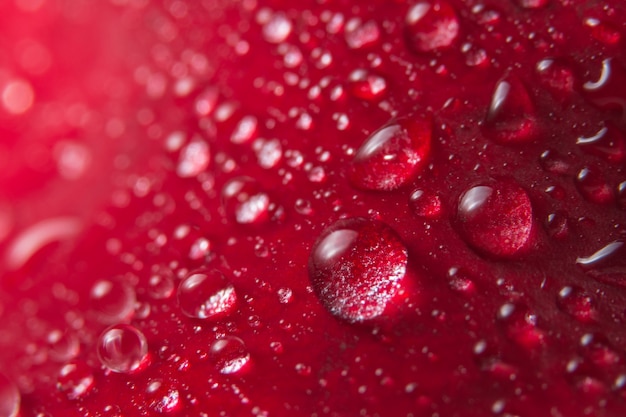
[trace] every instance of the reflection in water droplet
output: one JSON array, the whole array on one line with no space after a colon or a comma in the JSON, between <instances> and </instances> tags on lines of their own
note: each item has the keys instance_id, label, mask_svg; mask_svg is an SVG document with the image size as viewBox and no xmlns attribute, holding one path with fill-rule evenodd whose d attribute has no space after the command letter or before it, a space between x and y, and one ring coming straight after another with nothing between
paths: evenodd
<instances>
[{"instance_id":1,"label":"reflection in water droplet","mask_svg":"<svg viewBox=\"0 0 626 417\"><path fill-rule=\"evenodd\" d=\"M94 377L91 368L83 361L77 360L64 365L61 369L57 381L57 386L58 390L64 393L70 400L74 400L84 396L91 391L94 386Z\"/></svg>"},{"instance_id":2,"label":"reflection in water droplet","mask_svg":"<svg viewBox=\"0 0 626 417\"><path fill-rule=\"evenodd\" d=\"M285 41L292 31L292 24L288 17L283 13L274 13L265 20L263 27L263 35L265 40L271 43L278 44Z\"/></svg>"},{"instance_id":3,"label":"reflection in water droplet","mask_svg":"<svg viewBox=\"0 0 626 417\"><path fill-rule=\"evenodd\" d=\"M136 296L132 287L126 283L116 280L100 280L95 283L90 292L90 306L98 321L107 324L126 321L132 317L136 300Z\"/></svg>"},{"instance_id":4,"label":"reflection in water droplet","mask_svg":"<svg viewBox=\"0 0 626 417\"><path fill-rule=\"evenodd\" d=\"M210 352L211 359L220 373L225 374L233 374L240 371L249 363L250 355L244 343L240 338L232 336L226 336L216 341L215 341L211 347Z\"/></svg>"},{"instance_id":5,"label":"reflection in water droplet","mask_svg":"<svg viewBox=\"0 0 626 417\"><path fill-rule=\"evenodd\" d=\"M617 254L622 252L622 248L624 247L624 242L620 241L613 241L597 251L591 255L587 257L579 257L576 261L579 265L585 269L595 268L600 266L613 257Z\"/></svg>"},{"instance_id":6,"label":"reflection in water droplet","mask_svg":"<svg viewBox=\"0 0 626 417\"><path fill-rule=\"evenodd\" d=\"M431 149L432 123L428 120L413 118L400 119L385 126L370 135L356 153L351 165L350 180L356 187L373 190L386 191L398 188L409 182L425 165Z\"/></svg>"},{"instance_id":7,"label":"reflection in water droplet","mask_svg":"<svg viewBox=\"0 0 626 417\"><path fill-rule=\"evenodd\" d=\"M21 396L17 388L7 377L0 373L0 416L5 417L17 417L20 409Z\"/></svg>"},{"instance_id":8,"label":"reflection in water droplet","mask_svg":"<svg viewBox=\"0 0 626 417\"><path fill-rule=\"evenodd\" d=\"M216 270L199 270L191 273L180 283L177 294L179 306L184 314L190 317L203 319L217 317L225 315L231 312L235 307L237 300L237 295L234 287L220 271Z\"/></svg>"},{"instance_id":9,"label":"reflection in water droplet","mask_svg":"<svg viewBox=\"0 0 626 417\"><path fill-rule=\"evenodd\" d=\"M459 21L454 10L450 4L443 0L427 0L419 2L411 7L406 15L405 30L408 45L417 52L430 52L449 47L454 43L458 36L460 31L460 26Z\"/></svg>"},{"instance_id":10,"label":"reflection in water droplet","mask_svg":"<svg viewBox=\"0 0 626 417\"><path fill-rule=\"evenodd\" d=\"M545 339L545 335L537 326L537 316L524 306L507 303L498 310L497 318L504 328L506 335L512 340L528 349L535 349L542 345Z\"/></svg>"},{"instance_id":11,"label":"reflection in water droplet","mask_svg":"<svg viewBox=\"0 0 626 417\"><path fill-rule=\"evenodd\" d=\"M366 100L376 100L382 97L385 93L387 89L387 83L384 77L372 73L367 70L361 69L357 69L352 72L349 77L350 86L352 94L357 97Z\"/></svg>"},{"instance_id":12,"label":"reflection in water droplet","mask_svg":"<svg viewBox=\"0 0 626 417\"><path fill-rule=\"evenodd\" d=\"M309 272L313 287L321 302L333 315L352 322L365 321L382 315L395 298L402 292L402 281L405 277L408 257L406 248L392 229L381 222L359 218L353 218L346 220L340 220L324 231L314 246L309 259Z\"/></svg>"},{"instance_id":13,"label":"reflection in water droplet","mask_svg":"<svg viewBox=\"0 0 626 417\"><path fill-rule=\"evenodd\" d=\"M100 360L103 365L112 371L120 373L131 373L137 371L142 365L147 358L148 352L148 346L147 341L142 332L133 326L125 324L110 326L101 334L98 343L97 353Z\"/></svg>"},{"instance_id":14,"label":"reflection in water droplet","mask_svg":"<svg viewBox=\"0 0 626 417\"><path fill-rule=\"evenodd\" d=\"M512 181L500 181L489 185L480 185L471 188L461 195L459 200L457 218L464 239L472 246L482 252L498 257L513 257L524 251L528 246L531 240L533 225L533 212L529 197L521 187Z\"/></svg>"}]
</instances>

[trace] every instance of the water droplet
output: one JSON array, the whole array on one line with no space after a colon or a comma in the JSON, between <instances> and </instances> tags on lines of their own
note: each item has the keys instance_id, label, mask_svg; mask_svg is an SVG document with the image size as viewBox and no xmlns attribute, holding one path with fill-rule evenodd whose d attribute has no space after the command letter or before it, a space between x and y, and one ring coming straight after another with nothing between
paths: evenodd
<instances>
[{"instance_id":1,"label":"water droplet","mask_svg":"<svg viewBox=\"0 0 626 417\"><path fill-rule=\"evenodd\" d=\"M544 59L539 62L536 67L541 83L553 94L558 98L563 99L570 97L573 92L576 81L574 73L570 66L560 60L552 59Z\"/></svg>"},{"instance_id":2,"label":"water droplet","mask_svg":"<svg viewBox=\"0 0 626 417\"><path fill-rule=\"evenodd\" d=\"M146 389L147 399L150 409L157 413L164 414L176 412L182 408L182 404L179 391L174 387L161 380L151 380Z\"/></svg>"},{"instance_id":3,"label":"water droplet","mask_svg":"<svg viewBox=\"0 0 626 417\"><path fill-rule=\"evenodd\" d=\"M402 282L405 277L408 257L407 250L394 230L381 222L359 218L338 221L324 231L313 247L309 260L309 275L315 291L321 302L333 315L352 322L364 321L381 316L397 296L402 293Z\"/></svg>"},{"instance_id":4,"label":"water droplet","mask_svg":"<svg viewBox=\"0 0 626 417\"><path fill-rule=\"evenodd\" d=\"M170 268L163 266L158 266L150 277L148 284L148 292L151 297L158 300L170 298L174 290L174 274Z\"/></svg>"},{"instance_id":5,"label":"water droplet","mask_svg":"<svg viewBox=\"0 0 626 417\"><path fill-rule=\"evenodd\" d=\"M238 144L246 143L254 137L257 131L258 121L256 117L252 116L244 116L239 122L235 128L231 136L231 142Z\"/></svg>"},{"instance_id":6,"label":"water droplet","mask_svg":"<svg viewBox=\"0 0 626 417\"><path fill-rule=\"evenodd\" d=\"M596 170L592 168L583 168L578 174L576 180L576 186L581 195L588 201L598 204L608 204L614 201L613 189L608 185L602 175Z\"/></svg>"},{"instance_id":7,"label":"water droplet","mask_svg":"<svg viewBox=\"0 0 626 417\"><path fill-rule=\"evenodd\" d=\"M283 13L277 12L279 13L272 13L267 19L263 26L263 35L265 40L271 43L278 44L285 41L292 32L292 24L288 17Z\"/></svg>"},{"instance_id":8,"label":"water droplet","mask_svg":"<svg viewBox=\"0 0 626 417\"><path fill-rule=\"evenodd\" d=\"M89 301L91 309L98 321L107 324L128 320L132 317L136 300L135 292L131 286L118 280L100 280L95 283L91 289Z\"/></svg>"},{"instance_id":9,"label":"water droplet","mask_svg":"<svg viewBox=\"0 0 626 417\"><path fill-rule=\"evenodd\" d=\"M626 286L626 246L622 240L616 240L609 243L589 256L577 258L576 263L591 276L598 281L620 286Z\"/></svg>"},{"instance_id":10,"label":"water droplet","mask_svg":"<svg viewBox=\"0 0 626 417\"><path fill-rule=\"evenodd\" d=\"M248 177L236 177L227 182L222 189L222 201L224 209L229 219L240 224L256 224L265 222L269 220L271 215L270 210L271 201L269 195L261 189L260 185L253 179Z\"/></svg>"},{"instance_id":11,"label":"water droplet","mask_svg":"<svg viewBox=\"0 0 626 417\"><path fill-rule=\"evenodd\" d=\"M564 175L568 174L570 170L570 166L565 159L554 150L546 150L541 154L540 163L543 169L548 172L559 175Z\"/></svg>"},{"instance_id":12,"label":"water droplet","mask_svg":"<svg viewBox=\"0 0 626 417\"><path fill-rule=\"evenodd\" d=\"M74 400L84 396L90 392L94 386L94 378L92 370L86 363L80 360L75 360L63 366L60 371L57 381L57 386L58 390L64 393L70 400Z\"/></svg>"},{"instance_id":13,"label":"water droplet","mask_svg":"<svg viewBox=\"0 0 626 417\"><path fill-rule=\"evenodd\" d=\"M501 258L514 257L522 253L529 245L532 240L533 222L533 212L530 200L526 192L518 185L512 181L501 180L487 185L479 185L471 188L462 194L459 200L457 218L463 236L470 245L481 252Z\"/></svg>"},{"instance_id":14,"label":"water droplet","mask_svg":"<svg viewBox=\"0 0 626 417\"><path fill-rule=\"evenodd\" d=\"M425 165L431 149L432 123L428 120L413 118L403 118L384 126L370 135L356 153L351 165L350 180L356 187L373 190L386 191L398 188L409 182Z\"/></svg>"},{"instance_id":15,"label":"water droplet","mask_svg":"<svg viewBox=\"0 0 626 417\"><path fill-rule=\"evenodd\" d=\"M619 207L623 210L626 210L626 181L622 181L624 182L619 183L617 187L617 195L618 203Z\"/></svg>"},{"instance_id":16,"label":"water droplet","mask_svg":"<svg viewBox=\"0 0 626 417\"><path fill-rule=\"evenodd\" d=\"M178 303L183 313L189 317L203 319L218 317L226 315L234 309L237 301L237 295L234 287L226 277L218 270L199 270L191 273L179 284L177 295L178 299Z\"/></svg>"},{"instance_id":17,"label":"water droplet","mask_svg":"<svg viewBox=\"0 0 626 417\"><path fill-rule=\"evenodd\" d=\"M9 80L2 90L1 98L3 106L8 113L15 115L19 115L28 111L32 106L35 100L35 96L34 91L31 85L28 81L20 79Z\"/></svg>"},{"instance_id":18,"label":"water droplet","mask_svg":"<svg viewBox=\"0 0 626 417\"><path fill-rule=\"evenodd\" d=\"M587 17L584 21L584 25L591 29L591 35L597 40L605 44L610 45L614 45L618 43L621 39L621 35L618 29L614 25L609 22L604 21L595 17Z\"/></svg>"},{"instance_id":19,"label":"water droplet","mask_svg":"<svg viewBox=\"0 0 626 417\"><path fill-rule=\"evenodd\" d=\"M484 131L487 136L496 141L506 144L513 144L525 142L533 139L536 128L534 107L531 99L525 86L518 78L510 76L498 82L494 91L491 102L484 125Z\"/></svg>"},{"instance_id":20,"label":"water droplet","mask_svg":"<svg viewBox=\"0 0 626 417\"><path fill-rule=\"evenodd\" d=\"M203 140L199 138L194 138L181 150L179 160L177 167L177 174L181 177L186 178L195 177L207 169L210 162L210 152L208 144Z\"/></svg>"},{"instance_id":21,"label":"water droplet","mask_svg":"<svg viewBox=\"0 0 626 417\"><path fill-rule=\"evenodd\" d=\"M350 88L352 93L355 97L370 101L376 100L382 97L385 93L387 89L387 81L381 76L364 69L356 69L349 76Z\"/></svg>"},{"instance_id":22,"label":"water droplet","mask_svg":"<svg viewBox=\"0 0 626 417\"><path fill-rule=\"evenodd\" d=\"M75 334L69 331L64 332L59 330L53 330L47 335L48 351L50 358L58 362L65 362L76 357L80 351L80 344L78 339Z\"/></svg>"},{"instance_id":23,"label":"water droplet","mask_svg":"<svg viewBox=\"0 0 626 417\"><path fill-rule=\"evenodd\" d=\"M101 334L98 343L97 353L102 364L113 372L124 373L131 373L140 369L148 355L148 346L147 341L142 332L133 326L126 324L117 324L109 327Z\"/></svg>"},{"instance_id":24,"label":"water droplet","mask_svg":"<svg viewBox=\"0 0 626 417\"><path fill-rule=\"evenodd\" d=\"M597 318L597 312L594 306L594 302L591 296L585 292L582 288L570 286L565 286L559 291L558 295L557 304L560 309L582 323L591 323Z\"/></svg>"},{"instance_id":25,"label":"water droplet","mask_svg":"<svg viewBox=\"0 0 626 417\"><path fill-rule=\"evenodd\" d=\"M228 375L237 373L243 370L250 361L250 355L244 343L240 338L233 336L226 336L218 340L213 343L210 350L210 356L217 369L220 373Z\"/></svg>"},{"instance_id":26,"label":"water droplet","mask_svg":"<svg viewBox=\"0 0 626 417\"><path fill-rule=\"evenodd\" d=\"M420 217L432 219L440 217L442 209L442 205L441 200L438 195L432 194L419 189L411 194L409 201L413 213Z\"/></svg>"},{"instance_id":27,"label":"water droplet","mask_svg":"<svg viewBox=\"0 0 626 417\"><path fill-rule=\"evenodd\" d=\"M426 1L421 1L411 7L406 16L406 21L405 32L409 46L418 53L435 51L449 47L454 43L458 36L460 31L460 26L458 18L452 6L443 0L428 0Z\"/></svg>"},{"instance_id":28,"label":"water droplet","mask_svg":"<svg viewBox=\"0 0 626 417\"><path fill-rule=\"evenodd\" d=\"M600 249L588 257L578 257L576 263L585 269L596 268L601 266L613 259L618 255L623 255L624 249L624 242L618 240L610 243Z\"/></svg>"},{"instance_id":29,"label":"water droplet","mask_svg":"<svg viewBox=\"0 0 626 417\"><path fill-rule=\"evenodd\" d=\"M476 291L476 286L470 276L468 272L462 268L453 267L448 270L448 274L450 281L450 287L455 291L467 294L472 294Z\"/></svg>"},{"instance_id":30,"label":"water droplet","mask_svg":"<svg viewBox=\"0 0 626 417\"><path fill-rule=\"evenodd\" d=\"M507 337L519 344L529 349L534 349L543 344L545 337L544 333L537 327L537 317L526 307L509 303L505 303L499 310L497 316L498 321L503 325Z\"/></svg>"},{"instance_id":31,"label":"water droplet","mask_svg":"<svg viewBox=\"0 0 626 417\"><path fill-rule=\"evenodd\" d=\"M548 4L549 0L516 0L520 7L521 7L529 9L536 9L541 8Z\"/></svg>"},{"instance_id":32,"label":"water droplet","mask_svg":"<svg viewBox=\"0 0 626 417\"><path fill-rule=\"evenodd\" d=\"M608 122L602 128L593 135L589 137L579 137L575 143L580 146L582 150L592 155L600 157L609 162L620 164L626 160L626 142L623 133L612 123Z\"/></svg>"},{"instance_id":33,"label":"water droplet","mask_svg":"<svg viewBox=\"0 0 626 417\"><path fill-rule=\"evenodd\" d=\"M353 49L359 49L373 45L377 43L380 37L380 31L376 22L372 20L363 23L359 18L353 18L346 23L345 30L345 40L349 47Z\"/></svg>"},{"instance_id":34,"label":"water droplet","mask_svg":"<svg viewBox=\"0 0 626 417\"><path fill-rule=\"evenodd\" d=\"M267 139L257 139L253 144L253 150L255 151L259 165L266 169L270 169L276 166L281 161L282 155L282 147L280 141L277 139L265 140Z\"/></svg>"},{"instance_id":35,"label":"water droplet","mask_svg":"<svg viewBox=\"0 0 626 417\"><path fill-rule=\"evenodd\" d=\"M569 233L569 219L566 212L562 211L557 211L557 212L549 214L547 220L546 228L550 236L557 239L564 239Z\"/></svg>"},{"instance_id":36,"label":"water droplet","mask_svg":"<svg viewBox=\"0 0 626 417\"><path fill-rule=\"evenodd\" d=\"M593 334L589 333L582 336L580 342L586 357L596 366L608 370L615 367L620 361L620 356L610 344L608 340L602 335L597 333Z\"/></svg>"},{"instance_id":37,"label":"water droplet","mask_svg":"<svg viewBox=\"0 0 626 417\"><path fill-rule=\"evenodd\" d=\"M7 377L0 373L0 416L5 417L17 417L19 413L21 398L20 393L17 388Z\"/></svg>"},{"instance_id":38,"label":"water droplet","mask_svg":"<svg viewBox=\"0 0 626 417\"><path fill-rule=\"evenodd\" d=\"M610 57L602 61L602 66L599 78L595 81L589 81L583 84L583 90L588 98L594 105L607 110L614 109L619 110L625 117L626 107L626 69Z\"/></svg>"}]
</instances>

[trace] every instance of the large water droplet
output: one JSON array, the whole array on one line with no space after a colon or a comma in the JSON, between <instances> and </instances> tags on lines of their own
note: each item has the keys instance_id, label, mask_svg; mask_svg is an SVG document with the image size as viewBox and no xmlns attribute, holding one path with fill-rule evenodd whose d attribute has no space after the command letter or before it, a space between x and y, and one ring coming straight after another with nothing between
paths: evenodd
<instances>
[{"instance_id":1,"label":"large water droplet","mask_svg":"<svg viewBox=\"0 0 626 417\"><path fill-rule=\"evenodd\" d=\"M352 322L364 321L375 318L383 314L387 308L402 291L402 282L405 277L408 257L407 250L394 230L381 222L359 218L338 221L324 231L313 247L309 260L309 273L313 287L321 302L333 315Z\"/></svg>"},{"instance_id":2,"label":"large water droplet","mask_svg":"<svg viewBox=\"0 0 626 417\"><path fill-rule=\"evenodd\" d=\"M232 311L236 304L237 300L237 295L234 287L224 275L219 270L199 270L191 273L180 283L177 294L179 306L184 314L190 317L203 319L223 316Z\"/></svg>"},{"instance_id":3,"label":"large water droplet","mask_svg":"<svg viewBox=\"0 0 626 417\"><path fill-rule=\"evenodd\" d=\"M406 22L405 31L408 45L417 52L429 52L449 47L452 45L459 35L460 27L459 21L454 10L450 4L443 0L428 0L421 1L411 7L406 16Z\"/></svg>"},{"instance_id":4,"label":"large water droplet","mask_svg":"<svg viewBox=\"0 0 626 417\"><path fill-rule=\"evenodd\" d=\"M485 122L484 127L484 131L487 136L496 141L506 144L514 144L528 141L533 139L536 128L534 106L526 88L518 78L511 76L499 81L495 88Z\"/></svg>"},{"instance_id":5,"label":"large water droplet","mask_svg":"<svg viewBox=\"0 0 626 417\"><path fill-rule=\"evenodd\" d=\"M212 343L210 351L210 356L218 371L223 374L233 374L239 372L244 369L250 360L250 355L244 343L240 338L233 336L226 336Z\"/></svg>"},{"instance_id":6,"label":"large water droplet","mask_svg":"<svg viewBox=\"0 0 626 417\"><path fill-rule=\"evenodd\" d=\"M129 320L133 316L136 299L135 293L131 286L118 280L100 280L95 283L90 292L90 306L97 320L106 324Z\"/></svg>"},{"instance_id":7,"label":"large water droplet","mask_svg":"<svg viewBox=\"0 0 626 417\"><path fill-rule=\"evenodd\" d=\"M603 127L590 137L579 137L575 143L580 146L582 150L588 153L602 158L606 161L619 164L626 160L626 142L623 133L613 123L607 122Z\"/></svg>"},{"instance_id":8,"label":"large water droplet","mask_svg":"<svg viewBox=\"0 0 626 417\"><path fill-rule=\"evenodd\" d=\"M415 118L403 118L384 126L370 135L356 153L351 165L350 180L357 187L366 189L383 191L396 189L406 184L423 168L430 153L431 145L432 125L430 120Z\"/></svg>"},{"instance_id":9,"label":"large water droplet","mask_svg":"<svg viewBox=\"0 0 626 417\"><path fill-rule=\"evenodd\" d=\"M58 390L64 393L71 401L84 396L91 391L94 386L94 378L92 370L84 361L76 360L64 365L61 369L57 381L57 386Z\"/></svg>"},{"instance_id":10,"label":"large water droplet","mask_svg":"<svg viewBox=\"0 0 626 417\"><path fill-rule=\"evenodd\" d=\"M137 371L142 366L148 355L148 346L147 341L142 332L133 326L125 324L118 324L107 328L100 336L98 343L97 353L102 364L112 371L120 373L131 373Z\"/></svg>"},{"instance_id":11,"label":"large water droplet","mask_svg":"<svg viewBox=\"0 0 626 417\"><path fill-rule=\"evenodd\" d=\"M17 417L20 409L21 396L16 386L6 377L2 374L0 374L0 416L5 417Z\"/></svg>"},{"instance_id":12,"label":"large water droplet","mask_svg":"<svg viewBox=\"0 0 626 417\"><path fill-rule=\"evenodd\" d=\"M527 248L531 241L533 226L533 212L530 200L526 192L518 185L512 181L500 181L473 187L464 192L459 199L457 218L463 236L470 245L481 252L497 257L513 257L521 253Z\"/></svg>"},{"instance_id":13,"label":"large water droplet","mask_svg":"<svg viewBox=\"0 0 626 417\"><path fill-rule=\"evenodd\" d=\"M270 220L272 203L269 196L254 179L247 177L236 177L225 184L222 190L222 203L227 216L231 220L240 224L256 224L265 222Z\"/></svg>"}]
</instances>

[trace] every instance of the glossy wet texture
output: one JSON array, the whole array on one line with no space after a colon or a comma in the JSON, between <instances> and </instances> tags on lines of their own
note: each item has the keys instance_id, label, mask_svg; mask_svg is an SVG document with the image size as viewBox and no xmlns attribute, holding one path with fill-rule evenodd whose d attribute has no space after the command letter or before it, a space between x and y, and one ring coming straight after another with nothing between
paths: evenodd
<instances>
[{"instance_id":1,"label":"glossy wet texture","mask_svg":"<svg viewBox=\"0 0 626 417\"><path fill-rule=\"evenodd\" d=\"M534 0L239 1L117 0L107 1L13 0L0 4L2 59L0 78L0 406L1 416L66 416L459 416L620 417L626 414L626 144L626 7L622 1Z\"/></svg>"}]
</instances>

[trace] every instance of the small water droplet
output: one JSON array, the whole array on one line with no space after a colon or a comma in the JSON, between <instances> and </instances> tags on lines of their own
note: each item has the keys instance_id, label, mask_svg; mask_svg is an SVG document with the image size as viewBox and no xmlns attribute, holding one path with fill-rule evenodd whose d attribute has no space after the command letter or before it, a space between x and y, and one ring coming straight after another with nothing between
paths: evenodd
<instances>
[{"instance_id":1,"label":"small water droplet","mask_svg":"<svg viewBox=\"0 0 626 417\"><path fill-rule=\"evenodd\" d=\"M533 222L533 212L530 200L526 192L518 185L512 181L501 180L490 184L474 186L462 194L459 200L457 218L463 237L473 247L484 253L498 257L514 257L522 253L529 245L532 240Z\"/></svg>"},{"instance_id":2,"label":"small water droplet","mask_svg":"<svg viewBox=\"0 0 626 417\"><path fill-rule=\"evenodd\" d=\"M187 178L195 177L207 169L210 162L210 152L208 144L203 140L199 138L194 138L186 145L181 149L179 160L177 167L177 173L180 177Z\"/></svg>"},{"instance_id":3,"label":"small water droplet","mask_svg":"<svg viewBox=\"0 0 626 417\"><path fill-rule=\"evenodd\" d=\"M441 200L438 195L432 194L419 189L411 194L409 201L412 211L416 216L432 219L440 217L442 210L442 205Z\"/></svg>"},{"instance_id":4,"label":"small water droplet","mask_svg":"<svg viewBox=\"0 0 626 417\"><path fill-rule=\"evenodd\" d=\"M93 286L90 292L90 306L97 320L106 324L111 324L117 322L130 320L134 312L136 297L134 290L130 285L118 280L99 280Z\"/></svg>"},{"instance_id":5,"label":"small water droplet","mask_svg":"<svg viewBox=\"0 0 626 417\"><path fill-rule=\"evenodd\" d=\"M247 177L236 177L227 182L222 189L222 203L225 211L228 218L237 223L242 224L254 224L263 223L270 220L271 214L270 209L271 201L269 195L261 189L260 185L254 179Z\"/></svg>"},{"instance_id":6,"label":"small water droplet","mask_svg":"<svg viewBox=\"0 0 626 417\"><path fill-rule=\"evenodd\" d=\"M345 40L349 47L353 49L361 49L376 44L380 37L380 31L376 22L377 21L371 20L363 23L360 18L352 18L345 24Z\"/></svg>"},{"instance_id":7,"label":"small water droplet","mask_svg":"<svg viewBox=\"0 0 626 417\"><path fill-rule=\"evenodd\" d=\"M573 286L565 286L559 291L557 301L558 307L563 311L582 323L591 323L596 319L597 315L592 297L581 288Z\"/></svg>"},{"instance_id":8,"label":"small water droplet","mask_svg":"<svg viewBox=\"0 0 626 417\"><path fill-rule=\"evenodd\" d=\"M158 300L170 298L174 290L174 274L170 268L163 266L157 266L151 275L148 284L148 292L151 297Z\"/></svg>"},{"instance_id":9,"label":"small water droplet","mask_svg":"<svg viewBox=\"0 0 626 417\"><path fill-rule=\"evenodd\" d=\"M386 79L381 76L364 69L356 69L349 76L350 90L355 97L370 101L376 100L382 97L386 93L387 87Z\"/></svg>"},{"instance_id":10,"label":"small water droplet","mask_svg":"<svg viewBox=\"0 0 626 417\"><path fill-rule=\"evenodd\" d=\"M567 175L570 171L570 166L568 162L560 155L554 150L549 149L542 153L540 159L540 163L543 169L548 172L559 175Z\"/></svg>"},{"instance_id":11,"label":"small water droplet","mask_svg":"<svg viewBox=\"0 0 626 417\"><path fill-rule=\"evenodd\" d=\"M181 410L182 404L180 393L176 388L161 380L153 380L149 382L145 391L147 395L147 399L150 409L160 414L166 414L175 412Z\"/></svg>"},{"instance_id":12,"label":"small water droplet","mask_svg":"<svg viewBox=\"0 0 626 417\"><path fill-rule=\"evenodd\" d=\"M365 189L384 191L394 190L404 185L414 178L425 165L431 149L432 124L429 120L414 118L403 118L387 124L370 135L356 153L351 165L350 180L355 186Z\"/></svg>"},{"instance_id":13,"label":"small water droplet","mask_svg":"<svg viewBox=\"0 0 626 417\"><path fill-rule=\"evenodd\" d=\"M0 416L5 417L17 417L19 413L21 400L20 393L15 385L7 377L0 373Z\"/></svg>"},{"instance_id":14,"label":"small water droplet","mask_svg":"<svg viewBox=\"0 0 626 417\"><path fill-rule=\"evenodd\" d=\"M402 292L402 282L405 278L408 258L407 250L396 233L389 227L381 222L359 218L352 218L338 221L324 231L313 247L309 260L309 272L313 287L322 304L334 315L351 322L365 321L382 315L395 298Z\"/></svg>"},{"instance_id":15,"label":"small water droplet","mask_svg":"<svg viewBox=\"0 0 626 417\"><path fill-rule=\"evenodd\" d=\"M63 366L60 371L57 381L57 386L58 390L64 393L70 400L74 400L84 396L90 392L94 386L94 378L92 370L86 363L80 360L75 360Z\"/></svg>"},{"instance_id":16,"label":"small water droplet","mask_svg":"<svg viewBox=\"0 0 626 417\"><path fill-rule=\"evenodd\" d=\"M618 164L626 161L626 142L623 134L613 123L607 122L603 127L590 137L579 137L575 143L580 146L582 150L592 155L600 157L609 162Z\"/></svg>"},{"instance_id":17,"label":"small water droplet","mask_svg":"<svg viewBox=\"0 0 626 417\"><path fill-rule=\"evenodd\" d=\"M522 143L534 139L536 127L534 106L527 90L523 83L516 77L510 76L503 79L498 82L494 91L491 102L484 125L484 131L487 136L496 141L506 144L511 144Z\"/></svg>"},{"instance_id":18,"label":"small water droplet","mask_svg":"<svg viewBox=\"0 0 626 417\"><path fill-rule=\"evenodd\" d=\"M148 355L148 344L146 339L142 332L133 326L126 324L119 324L108 327L99 337L97 352L100 360L102 364L113 372L122 373L131 373L140 369Z\"/></svg>"},{"instance_id":19,"label":"small water droplet","mask_svg":"<svg viewBox=\"0 0 626 417\"><path fill-rule=\"evenodd\" d=\"M234 336L226 336L218 340L213 343L210 350L210 355L211 359L220 373L228 375L237 373L243 370L250 361L250 355L242 339Z\"/></svg>"},{"instance_id":20,"label":"small water droplet","mask_svg":"<svg viewBox=\"0 0 626 417\"><path fill-rule=\"evenodd\" d=\"M553 94L558 98L563 99L570 97L574 91L574 87L576 83L576 79L573 70L565 63L559 60L549 58L541 60L537 65L536 69L542 84Z\"/></svg>"},{"instance_id":21,"label":"small water droplet","mask_svg":"<svg viewBox=\"0 0 626 417\"><path fill-rule=\"evenodd\" d=\"M529 9L536 9L541 8L547 5L549 1L550 0L516 0L520 7L521 7Z\"/></svg>"},{"instance_id":22,"label":"small water droplet","mask_svg":"<svg viewBox=\"0 0 626 417\"><path fill-rule=\"evenodd\" d=\"M32 86L28 81L21 79L13 79L6 83L2 89L1 98L2 105L7 112L13 115L19 115L25 113L33 106L35 99L35 94Z\"/></svg>"},{"instance_id":23,"label":"small water droplet","mask_svg":"<svg viewBox=\"0 0 626 417\"><path fill-rule=\"evenodd\" d=\"M503 325L507 337L519 344L529 349L534 349L543 344L545 337L544 333L537 327L537 317L526 307L509 303L505 303L499 310L497 316L498 321Z\"/></svg>"},{"instance_id":24,"label":"small water droplet","mask_svg":"<svg viewBox=\"0 0 626 417\"><path fill-rule=\"evenodd\" d=\"M609 186L601 174L596 170L592 168L583 168L578 174L576 178L576 186L581 195L588 201L598 204L611 204L614 200L613 189Z\"/></svg>"},{"instance_id":25,"label":"small water droplet","mask_svg":"<svg viewBox=\"0 0 626 417\"><path fill-rule=\"evenodd\" d=\"M237 295L234 287L226 277L218 270L197 270L189 274L179 285L177 295L178 299L178 303L183 313L189 317L203 319L218 317L226 315L234 309L237 301Z\"/></svg>"},{"instance_id":26,"label":"small water droplet","mask_svg":"<svg viewBox=\"0 0 626 417\"><path fill-rule=\"evenodd\" d=\"M622 116L626 116L626 68L610 57L602 61L602 66L600 74L597 80L584 83L583 90L588 99L595 105L606 110L616 109L622 113Z\"/></svg>"},{"instance_id":27,"label":"small water droplet","mask_svg":"<svg viewBox=\"0 0 626 417\"><path fill-rule=\"evenodd\" d=\"M47 336L48 352L50 358L58 362L65 362L74 358L80 353L80 344L76 335L69 331L52 330Z\"/></svg>"},{"instance_id":28,"label":"small water droplet","mask_svg":"<svg viewBox=\"0 0 626 417\"><path fill-rule=\"evenodd\" d=\"M570 227L569 223L569 219L566 212L562 211L558 211L548 215L547 220L546 228L550 236L557 239L563 239L568 236Z\"/></svg>"},{"instance_id":29,"label":"small water droplet","mask_svg":"<svg viewBox=\"0 0 626 417\"><path fill-rule=\"evenodd\" d=\"M459 20L454 10L450 4L443 0L428 0L418 2L410 8L406 16L405 32L408 44L414 50L419 53L430 52L449 47L453 44L458 37L460 30Z\"/></svg>"},{"instance_id":30,"label":"small water droplet","mask_svg":"<svg viewBox=\"0 0 626 417\"><path fill-rule=\"evenodd\" d=\"M266 41L276 44L282 43L288 38L292 31L293 26L289 18L284 13L278 12L277 13L273 13L268 17L263 26L263 35Z\"/></svg>"}]
</instances>

